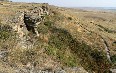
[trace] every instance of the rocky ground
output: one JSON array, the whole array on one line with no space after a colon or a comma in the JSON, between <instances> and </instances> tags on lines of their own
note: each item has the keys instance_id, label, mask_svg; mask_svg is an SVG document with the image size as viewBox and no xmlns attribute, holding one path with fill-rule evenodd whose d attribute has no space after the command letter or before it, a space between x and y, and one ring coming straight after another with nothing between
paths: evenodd
<instances>
[{"instance_id":1,"label":"rocky ground","mask_svg":"<svg viewBox=\"0 0 116 73\"><path fill-rule=\"evenodd\" d=\"M45 3L41 4L37 3L24 3L4 2L0 2L0 73L107 73L111 72L115 73L116 63L116 28L115 23L116 25L115 17L116 13L111 12L95 11L89 11L78 9L62 8L54 6L49 5Z\"/></svg>"}]
</instances>

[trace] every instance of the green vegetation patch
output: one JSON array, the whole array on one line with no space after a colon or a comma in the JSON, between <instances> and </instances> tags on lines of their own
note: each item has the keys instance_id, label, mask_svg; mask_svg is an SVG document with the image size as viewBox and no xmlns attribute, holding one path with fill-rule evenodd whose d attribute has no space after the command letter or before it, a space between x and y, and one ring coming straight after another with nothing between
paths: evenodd
<instances>
[{"instance_id":1,"label":"green vegetation patch","mask_svg":"<svg viewBox=\"0 0 116 73\"><path fill-rule=\"evenodd\" d=\"M114 66L116 69L116 55L112 55L114 56L111 56L111 60L113 64L113 68Z\"/></svg>"},{"instance_id":2,"label":"green vegetation patch","mask_svg":"<svg viewBox=\"0 0 116 73\"><path fill-rule=\"evenodd\" d=\"M73 20L72 17L68 17L68 20Z\"/></svg>"},{"instance_id":3,"label":"green vegetation patch","mask_svg":"<svg viewBox=\"0 0 116 73\"><path fill-rule=\"evenodd\" d=\"M52 27L53 28L49 31L51 31L51 35L49 39L49 43L48 44L52 47L47 48L47 52L48 54L56 56L64 65L69 66L78 66L76 65L80 64L87 70L93 72L91 71L100 72L107 72L111 66L111 65L107 59L106 54L101 51L95 50L91 48L93 47L91 47L85 43L83 42L81 42L81 43L72 37L69 32L65 30L60 28ZM69 48L70 52L73 55L70 55L65 53ZM80 62L77 61L80 60ZM66 57L67 56L69 57Z\"/></svg>"},{"instance_id":4,"label":"green vegetation patch","mask_svg":"<svg viewBox=\"0 0 116 73\"><path fill-rule=\"evenodd\" d=\"M116 55L113 55L111 58L112 62L115 63L116 63Z\"/></svg>"},{"instance_id":5,"label":"green vegetation patch","mask_svg":"<svg viewBox=\"0 0 116 73\"><path fill-rule=\"evenodd\" d=\"M48 29L49 29L47 26L43 25L39 25L37 28L38 32L44 34L48 33Z\"/></svg>"},{"instance_id":6,"label":"green vegetation patch","mask_svg":"<svg viewBox=\"0 0 116 73\"><path fill-rule=\"evenodd\" d=\"M11 37L12 35L12 30L11 26L7 25L0 25L0 39L6 40L7 39Z\"/></svg>"},{"instance_id":7,"label":"green vegetation patch","mask_svg":"<svg viewBox=\"0 0 116 73\"><path fill-rule=\"evenodd\" d=\"M50 44L47 48L46 46L46 52L47 54L52 56L59 60L60 60L60 61L64 66L73 67L77 66L77 60L75 56L73 56L75 55L71 53L69 49L64 49L66 50L62 49L63 50L58 49L54 46L50 46Z\"/></svg>"},{"instance_id":8,"label":"green vegetation patch","mask_svg":"<svg viewBox=\"0 0 116 73\"><path fill-rule=\"evenodd\" d=\"M53 24L57 21L61 20L60 21L60 22L66 18L64 17L62 17L59 13L59 16L56 12L55 15L47 17L46 21L47 21L51 20L49 21L51 22L47 22L44 24L49 27L50 25L49 31L51 33L49 38L48 47L46 49L46 53L49 55L53 56L59 60L60 60L61 63L65 66L73 67L79 65L83 66L87 71L99 73L108 72L111 66L111 65L107 59L106 54L104 52L100 51L97 50L88 45L84 42L79 42L76 38L72 38L74 37L66 30L61 28L56 28L58 27ZM67 55L67 51L69 51L68 53ZM51 26L51 24L52 24L54 25ZM53 23L51 21L55 22Z\"/></svg>"}]
</instances>

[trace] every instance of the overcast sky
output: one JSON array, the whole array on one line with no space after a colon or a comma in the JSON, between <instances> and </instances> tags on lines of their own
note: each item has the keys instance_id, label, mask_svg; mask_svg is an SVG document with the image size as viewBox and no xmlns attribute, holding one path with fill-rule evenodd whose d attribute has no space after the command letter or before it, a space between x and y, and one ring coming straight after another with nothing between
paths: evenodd
<instances>
[{"instance_id":1,"label":"overcast sky","mask_svg":"<svg viewBox=\"0 0 116 73\"><path fill-rule=\"evenodd\" d=\"M116 7L116 0L12 0L10 1L21 2L31 2L44 3L49 3L49 4L63 7Z\"/></svg>"}]
</instances>

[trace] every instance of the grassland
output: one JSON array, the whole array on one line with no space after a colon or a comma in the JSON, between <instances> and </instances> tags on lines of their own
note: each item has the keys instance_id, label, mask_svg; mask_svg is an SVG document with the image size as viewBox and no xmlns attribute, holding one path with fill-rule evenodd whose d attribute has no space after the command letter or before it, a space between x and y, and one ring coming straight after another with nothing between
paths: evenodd
<instances>
[{"instance_id":1,"label":"grassland","mask_svg":"<svg viewBox=\"0 0 116 73\"><path fill-rule=\"evenodd\" d=\"M116 21L116 16L115 18L116 13L108 12L87 11L80 10L78 9L62 8L49 5L49 12L50 14L45 16L45 20L41 24L37 26L37 30L40 34L40 37L36 37L36 35L31 32L30 31L28 35L25 35L30 38L31 44L33 44L33 47L29 49L25 49L20 47L20 45L17 45L19 41L17 37L17 33L12 29L13 25L16 25L19 16L21 11L30 10L32 10L34 7L41 6L41 4L31 3L20 3L4 2L0 2L0 30L0 53L3 49L4 50L8 52L7 54L0 63L1 64L4 60L6 64L7 63L9 64L6 68L10 65L11 71L15 67L23 68L25 66L29 63L34 64L36 68L48 68L53 69L57 66L55 65L62 67L62 68L71 67L81 67L88 72L91 73L95 72L96 73L109 73L109 69L112 68L116 68L116 25L115 27ZM110 52L112 62L109 62L107 58L104 43L102 40L101 36L103 37L108 44L109 49L110 48L109 52ZM2 67L0 67L0 68L4 68Z\"/></svg>"}]
</instances>

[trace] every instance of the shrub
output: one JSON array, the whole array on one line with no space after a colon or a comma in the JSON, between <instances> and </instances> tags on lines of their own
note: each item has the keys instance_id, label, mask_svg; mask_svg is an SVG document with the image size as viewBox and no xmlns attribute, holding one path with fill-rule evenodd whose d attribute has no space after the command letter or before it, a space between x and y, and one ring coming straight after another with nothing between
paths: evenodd
<instances>
[{"instance_id":1,"label":"shrub","mask_svg":"<svg viewBox=\"0 0 116 73\"><path fill-rule=\"evenodd\" d=\"M45 23L44 21L44 25L50 27L54 24L54 23L50 21L46 21Z\"/></svg>"},{"instance_id":2,"label":"shrub","mask_svg":"<svg viewBox=\"0 0 116 73\"><path fill-rule=\"evenodd\" d=\"M52 34L50 39L48 40L50 40L49 43L50 45L54 45L59 49L66 48L70 43L71 36L70 35L66 30L62 29L58 29L54 27L51 29Z\"/></svg>"},{"instance_id":3,"label":"shrub","mask_svg":"<svg viewBox=\"0 0 116 73\"><path fill-rule=\"evenodd\" d=\"M48 33L48 27L44 25L39 25L37 28L38 32L44 34Z\"/></svg>"},{"instance_id":4,"label":"shrub","mask_svg":"<svg viewBox=\"0 0 116 73\"><path fill-rule=\"evenodd\" d=\"M68 17L68 20L72 20L72 17Z\"/></svg>"},{"instance_id":5,"label":"shrub","mask_svg":"<svg viewBox=\"0 0 116 73\"><path fill-rule=\"evenodd\" d=\"M56 56L57 54L58 49L54 47L50 46L46 47L45 49L48 55Z\"/></svg>"},{"instance_id":6,"label":"shrub","mask_svg":"<svg viewBox=\"0 0 116 73\"><path fill-rule=\"evenodd\" d=\"M13 35L14 34L10 32L12 32L12 28L8 25L0 25L0 39L6 40L7 39L12 37Z\"/></svg>"},{"instance_id":7,"label":"shrub","mask_svg":"<svg viewBox=\"0 0 116 73\"><path fill-rule=\"evenodd\" d=\"M114 56L111 56L111 59L113 63L116 63L116 55L112 55Z\"/></svg>"}]
</instances>

